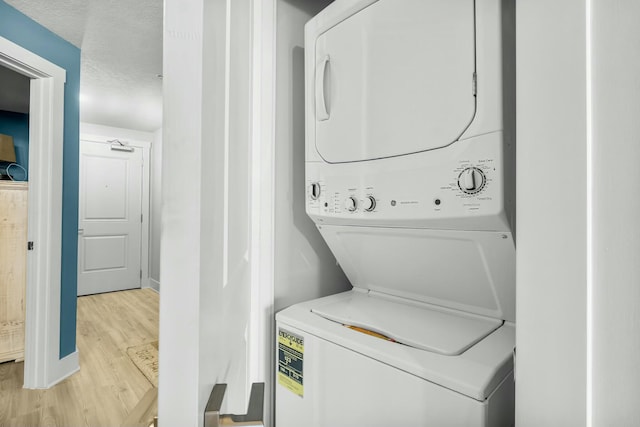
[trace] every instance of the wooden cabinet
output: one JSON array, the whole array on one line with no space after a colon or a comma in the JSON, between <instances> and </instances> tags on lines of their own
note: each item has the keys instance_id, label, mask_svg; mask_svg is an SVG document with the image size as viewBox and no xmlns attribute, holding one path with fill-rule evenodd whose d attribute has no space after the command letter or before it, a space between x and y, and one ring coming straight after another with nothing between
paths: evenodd
<instances>
[{"instance_id":1,"label":"wooden cabinet","mask_svg":"<svg viewBox=\"0 0 640 427\"><path fill-rule=\"evenodd\" d=\"M24 340L27 240L27 206L28 184L24 182L0 181L0 362L24 358Z\"/></svg>"}]
</instances>

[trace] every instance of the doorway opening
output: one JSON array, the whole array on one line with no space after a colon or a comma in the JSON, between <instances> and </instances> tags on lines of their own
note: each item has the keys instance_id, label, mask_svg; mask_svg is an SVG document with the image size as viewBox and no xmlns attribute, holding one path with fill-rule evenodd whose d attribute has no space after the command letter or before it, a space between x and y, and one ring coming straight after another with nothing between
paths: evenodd
<instances>
[{"instance_id":1,"label":"doorway opening","mask_svg":"<svg viewBox=\"0 0 640 427\"><path fill-rule=\"evenodd\" d=\"M24 388L48 388L79 369L77 351L60 360L60 318L62 191L62 169L63 121L65 70L39 56L0 36L0 65L18 73L30 79L29 134L29 177L30 187L28 196L27 239L33 243L27 254L26 269Z\"/></svg>"},{"instance_id":2,"label":"doorway opening","mask_svg":"<svg viewBox=\"0 0 640 427\"><path fill-rule=\"evenodd\" d=\"M27 207L28 186L26 170L28 166L29 100L29 92L30 79L5 67L0 67L0 80L4 89L0 95L0 243L0 299L3 303L0 312L0 363L13 361L18 362L24 360L25 306L24 302L26 282L27 230Z\"/></svg>"}]
</instances>

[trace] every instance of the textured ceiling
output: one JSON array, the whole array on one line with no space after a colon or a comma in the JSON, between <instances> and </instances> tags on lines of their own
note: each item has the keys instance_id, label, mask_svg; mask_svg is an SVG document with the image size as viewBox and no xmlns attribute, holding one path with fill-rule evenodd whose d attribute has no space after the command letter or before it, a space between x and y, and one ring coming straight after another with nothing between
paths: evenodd
<instances>
[{"instance_id":1,"label":"textured ceiling","mask_svg":"<svg viewBox=\"0 0 640 427\"><path fill-rule=\"evenodd\" d=\"M80 111L81 121L86 122L145 131L154 131L162 126L162 80L156 76L162 73L162 36L163 0L4 0L9 4L81 49L81 88Z\"/></svg>"}]
</instances>

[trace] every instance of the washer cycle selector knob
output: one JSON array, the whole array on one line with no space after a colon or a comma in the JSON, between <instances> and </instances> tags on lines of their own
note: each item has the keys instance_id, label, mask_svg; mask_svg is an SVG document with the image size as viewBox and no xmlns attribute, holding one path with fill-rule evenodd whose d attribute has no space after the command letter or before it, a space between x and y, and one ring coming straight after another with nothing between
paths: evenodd
<instances>
[{"instance_id":1,"label":"washer cycle selector knob","mask_svg":"<svg viewBox=\"0 0 640 427\"><path fill-rule=\"evenodd\" d=\"M348 197L345 201L345 207L349 212L353 212L357 210L357 201L355 197Z\"/></svg>"},{"instance_id":2,"label":"washer cycle selector knob","mask_svg":"<svg viewBox=\"0 0 640 427\"><path fill-rule=\"evenodd\" d=\"M484 187L486 183L486 178L483 171L476 167L470 167L463 170L460 174L458 178L458 186L464 193L469 194L475 194L481 191Z\"/></svg>"},{"instance_id":3,"label":"washer cycle selector knob","mask_svg":"<svg viewBox=\"0 0 640 427\"><path fill-rule=\"evenodd\" d=\"M368 212L370 212L374 210L376 206L376 200L373 196L369 196L365 199L364 204L364 210Z\"/></svg>"},{"instance_id":4,"label":"washer cycle selector knob","mask_svg":"<svg viewBox=\"0 0 640 427\"><path fill-rule=\"evenodd\" d=\"M321 191L321 187L319 183L315 182L311 184L310 193L310 198L313 200L317 200L320 196Z\"/></svg>"}]
</instances>

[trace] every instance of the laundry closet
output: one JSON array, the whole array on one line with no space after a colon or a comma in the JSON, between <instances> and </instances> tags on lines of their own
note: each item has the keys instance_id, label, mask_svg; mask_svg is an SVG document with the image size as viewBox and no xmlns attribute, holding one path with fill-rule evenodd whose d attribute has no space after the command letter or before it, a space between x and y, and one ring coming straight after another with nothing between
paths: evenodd
<instances>
[{"instance_id":1,"label":"laundry closet","mask_svg":"<svg viewBox=\"0 0 640 427\"><path fill-rule=\"evenodd\" d=\"M420 425L511 426L514 421L513 356L515 341L515 3L506 1L370 0L324 2L280 0L277 5L275 240L275 299L276 323L274 342L275 422L276 426L353 426Z\"/></svg>"},{"instance_id":2,"label":"laundry closet","mask_svg":"<svg viewBox=\"0 0 640 427\"><path fill-rule=\"evenodd\" d=\"M260 2L219 0L165 1L165 156L184 176L163 188L162 278L159 412L160 425L200 425L208 397L217 384L229 384L224 413L246 412L252 383L265 382L265 425L373 425L355 416L398 415L385 425L399 425L398 416L408 416L427 425L447 425L468 413L471 425L509 425L515 380L518 425L583 425L596 414L603 425L633 423L637 416L637 333L637 226L635 144L638 63L631 47L638 38L634 4L612 9L608 2L518 2L516 39L514 35L514 1L353 0ZM517 44L518 169L514 174L515 54ZM312 20L307 32L314 40L303 78L304 22ZM378 74L362 78L358 64L375 64ZM399 16L392 6L403 4L413 12ZM389 56L371 49L371 36ZM406 313L419 313L407 324L399 324ZM456 403L438 405L446 394ZM438 20L440 6L452 12ZM517 231L514 213L517 174ZM403 140L384 133L392 128ZM424 74L413 74L422 61ZM422 54L437 55L435 63ZM442 37L451 29L457 37ZM461 66L443 72L453 62ZM413 382L412 392L401 386Z\"/></svg>"}]
</instances>

